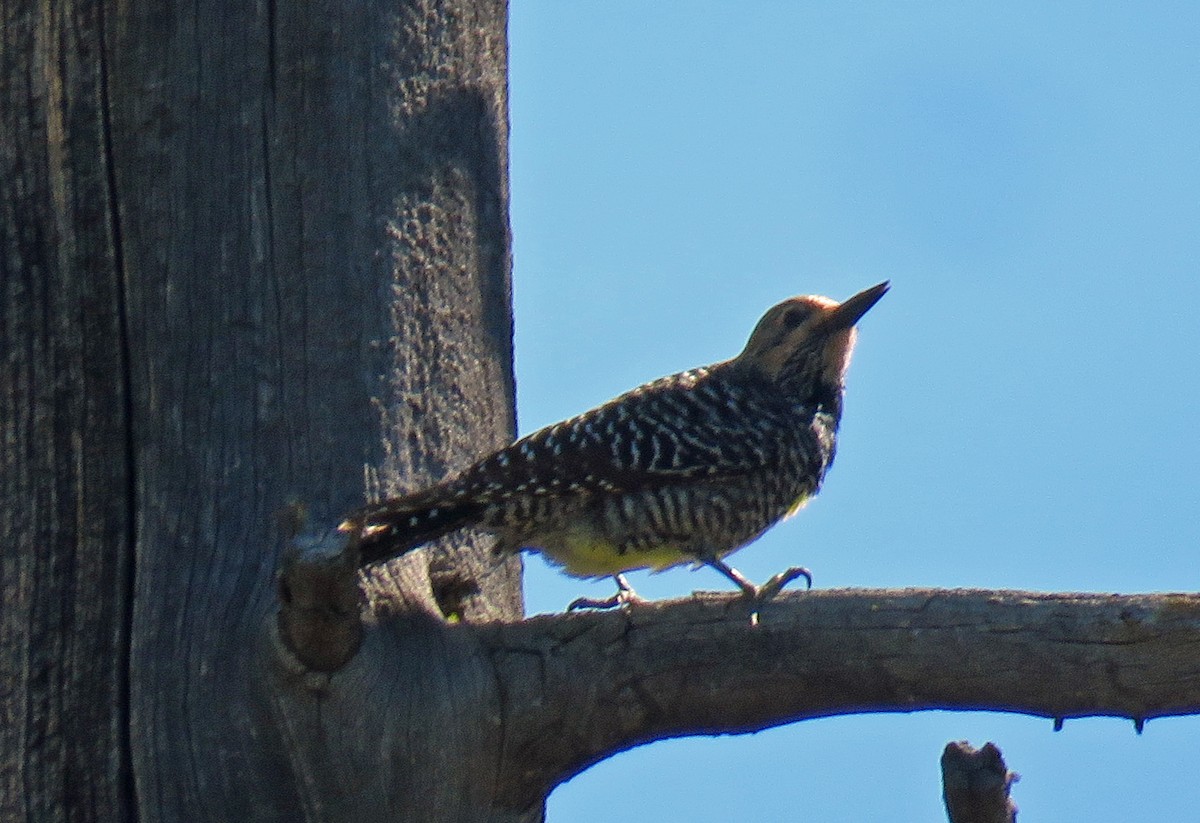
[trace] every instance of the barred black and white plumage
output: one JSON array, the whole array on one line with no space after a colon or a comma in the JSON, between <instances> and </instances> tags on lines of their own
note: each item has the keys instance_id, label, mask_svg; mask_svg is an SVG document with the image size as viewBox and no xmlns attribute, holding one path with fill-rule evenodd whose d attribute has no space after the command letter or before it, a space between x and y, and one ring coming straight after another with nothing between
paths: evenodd
<instances>
[{"instance_id":1,"label":"barred black and white plumage","mask_svg":"<svg viewBox=\"0 0 1200 823\"><path fill-rule=\"evenodd\" d=\"M581 415L534 432L431 488L366 507L348 519L344 527L359 528L364 562L395 556L461 527L474 527L497 535L499 551L538 550L570 574L587 577L614 575L637 568L662 569L685 563L708 563L724 573L750 594L762 593L721 559L754 539L816 494L834 457L847 367L855 337L854 324L888 290L885 282L840 303L816 295L792 298L768 310L738 358L654 380ZM794 568L787 579L806 573Z\"/></svg>"}]
</instances>

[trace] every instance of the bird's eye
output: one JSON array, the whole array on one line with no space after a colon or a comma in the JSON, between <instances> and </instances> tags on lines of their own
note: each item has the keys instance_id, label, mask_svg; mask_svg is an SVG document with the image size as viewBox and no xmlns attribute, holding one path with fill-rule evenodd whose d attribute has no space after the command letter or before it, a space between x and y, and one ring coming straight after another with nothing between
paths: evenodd
<instances>
[{"instance_id":1,"label":"bird's eye","mask_svg":"<svg viewBox=\"0 0 1200 823\"><path fill-rule=\"evenodd\" d=\"M780 319L781 325L788 329L793 329L799 326L805 320L806 314L803 310L795 307L790 307L785 310Z\"/></svg>"}]
</instances>

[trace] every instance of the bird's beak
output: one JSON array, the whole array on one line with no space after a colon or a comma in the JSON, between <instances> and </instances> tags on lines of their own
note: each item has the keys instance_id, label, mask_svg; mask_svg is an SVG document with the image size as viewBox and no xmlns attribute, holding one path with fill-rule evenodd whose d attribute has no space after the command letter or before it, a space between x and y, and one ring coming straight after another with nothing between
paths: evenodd
<instances>
[{"instance_id":1,"label":"bird's beak","mask_svg":"<svg viewBox=\"0 0 1200 823\"><path fill-rule=\"evenodd\" d=\"M832 309L826 314L822 326L824 332L831 333L850 328L856 324L866 312L876 304L888 290L890 286L890 281L885 281L860 292L849 298Z\"/></svg>"}]
</instances>

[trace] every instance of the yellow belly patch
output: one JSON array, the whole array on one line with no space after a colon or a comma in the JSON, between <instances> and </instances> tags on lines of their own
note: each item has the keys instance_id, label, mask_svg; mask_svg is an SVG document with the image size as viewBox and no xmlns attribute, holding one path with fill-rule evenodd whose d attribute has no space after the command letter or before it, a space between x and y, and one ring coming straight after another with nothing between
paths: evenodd
<instances>
[{"instance_id":1,"label":"yellow belly patch","mask_svg":"<svg viewBox=\"0 0 1200 823\"><path fill-rule=\"evenodd\" d=\"M566 573L578 577L602 577L639 569L662 570L672 566L694 562L694 558L684 553L676 546L664 545L620 553L614 544L593 534L581 533L571 533L540 541L542 545L528 547L540 552L551 562L562 567Z\"/></svg>"}]
</instances>

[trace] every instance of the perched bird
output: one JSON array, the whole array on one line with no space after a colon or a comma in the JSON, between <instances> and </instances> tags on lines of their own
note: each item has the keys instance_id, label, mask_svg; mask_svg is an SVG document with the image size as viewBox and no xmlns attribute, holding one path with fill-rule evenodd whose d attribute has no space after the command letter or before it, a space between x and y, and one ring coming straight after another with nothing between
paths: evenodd
<instances>
[{"instance_id":1,"label":"perched bird","mask_svg":"<svg viewBox=\"0 0 1200 823\"><path fill-rule=\"evenodd\" d=\"M722 560L798 509L817 492L834 456L846 374L856 337L855 324L889 289L886 281L839 303L822 296L795 296L771 308L757 324L744 350L736 358L654 380L581 415L545 428L487 456L465 470L429 488L364 507L347 518L341 528L358 531L364 563L398 555L460 528L471 527L496 535L498 552L537 551L572 575L582 577L615 576L619 594L607 601L579 600L573 606L610 606L637 599L621 573L644 568L659 570L683 564L707 564L733 581L748 597L767 599L796 577L812 578L804 568L787 569L760 588Z\"/></svg>"}]
</instances>

